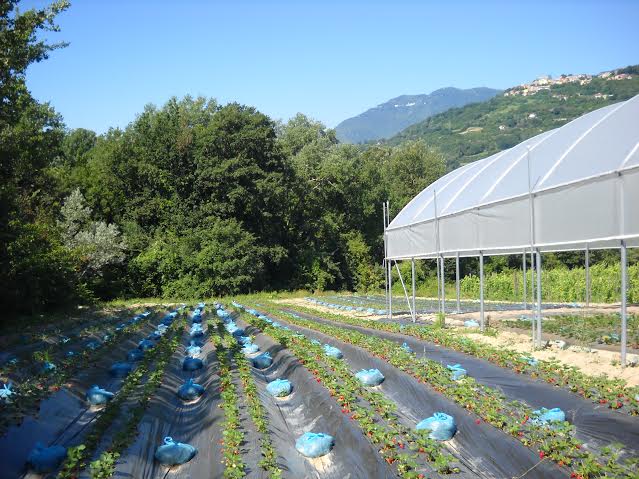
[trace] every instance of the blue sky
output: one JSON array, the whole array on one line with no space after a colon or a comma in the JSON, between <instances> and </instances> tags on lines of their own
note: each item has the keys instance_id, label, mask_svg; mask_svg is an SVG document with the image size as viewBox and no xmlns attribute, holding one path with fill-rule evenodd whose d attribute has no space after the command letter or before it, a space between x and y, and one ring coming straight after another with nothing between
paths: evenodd
<instances>
[{"instance_id":1,"label":"blue sky","mask_svg":"<svg viewBox=\"0 0 639 479\"><path fill-rule=\"evenodd\" d=\"M443 86L505 88L534 79L541 74L592 73L639 62L639 0L563 1L351 1L257 0L253 1L157 0L74 0L70 9L58 18L62 32L49 35L53 40L70 42L70 47L53 53L49 59L28 69L28 86L38 100L51 102L70 128L83 127L103 132L112 126L125 127L147 103L163 104L170 96L201 95L215 98L221 103L236 101L251 105L276 119L287 119L300 111L331 126L400 94L428 93ZM23 0L21 9L48 3L42 0Z\"/></svg>"}]
</instances>

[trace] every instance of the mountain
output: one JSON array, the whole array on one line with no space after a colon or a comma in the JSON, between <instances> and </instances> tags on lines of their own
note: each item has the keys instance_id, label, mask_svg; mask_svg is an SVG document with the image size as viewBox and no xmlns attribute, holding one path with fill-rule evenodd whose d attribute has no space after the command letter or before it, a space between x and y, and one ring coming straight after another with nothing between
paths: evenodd
<instances>
[{"instance_id":1,"label":"mountain","mask_svg":"<svg viewBox=\"0 0 639 479\"><path fill-rule=\"evenodd\" d=\"M497 95L501 91L488 88L474 88L464 90L451 87L437 90L430 94L408 95L399 96L368 110L357 116L344 120L335 128L337 137L341 142L350 143L362 143L391 137L411 125L419 122L433 115L447 110L454 107L459 107L470 103L483 102Z\"/></svg>"},{"instance_id":2,"label":"mountain","mask_svg":"<svg viewBox=\"0 0 639 479\"><path fill-rule=\"evenodd\" d=\"M556 128L586 113L610 104L628 99L639 93L639 65L600 73L596 75L583 74L575 75L563 75L557 78L541 77L530 83L511 88L485 102L471 104L435 115L410 126L385 142L394 145L411 140L423 140L428 144L439 149L446 157L448 169L453 169L466 163L480 159L517 144L544 131Z\"/></svg>"}]
</instances>

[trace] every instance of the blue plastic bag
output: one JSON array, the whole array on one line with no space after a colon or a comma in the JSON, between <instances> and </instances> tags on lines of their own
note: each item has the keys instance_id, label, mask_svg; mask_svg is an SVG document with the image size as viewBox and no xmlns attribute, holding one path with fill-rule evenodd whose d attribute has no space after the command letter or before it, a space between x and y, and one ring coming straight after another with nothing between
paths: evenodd
<instances>
[{"instance_id":1,"label":"blue plastic bag","mask_svg":"<svg viewBox=\"0 0 639 479\"><path fill-rule=\"evenodd\" d=\"M276 380L269 382L266 389L269 393L276 397L283 397L287 396L291 393L292 389L292 385L290 381L285 379L276 379Z\"/></svg>"},{"instance_id":2,"label":"blue plastic bag","mask_svg":"<svg viewBox=\"0 0 639 479\"><path fill-rule=\"evenodd\" d=\"M96 385L94 385L86 392L86 398L88 402L92 405L100 405L105 404L109 401L114 397L114 393L108 391L103 389Z\"/></svg>"},{"instance_id":3,"label":"blue plastic bag","mask_svg":"<svg viewBox=\"0 0 639 479\"><path fill-rule=\"evenodd\" d=\"M238 338L237 339L239 343L244 345L249 344L251 344L252 341L250 337L248 336L241 336Z\"/></svg>"},{"instance_id":4,"label":"blue plastic bag","mask_svg":"<svg viewBox=\"0 0 639 479\"><path fill-rule=\"evenodd\" d=\"M193 345L188 346L185 351L186 351L187 355L191 357L198 357L201 353L201 347L191 344Z\"/></svg>"},{"instance_id":5,"label":"blue plastic bag","mask_svg":"<svg viewBox=\"0 0 639 479\"><path fill-rule=\"evenodd\" d=\"M532 413L535 417L530 421L536 424L548 424L558 422L562 422L566 420L566 416L563 410L559 408L545 409L547 408L541 408L540 410L536 410Z\"/></svg>"},{"instance_id":6,"label":"blue plastic bag","mask_svg":"<svg viewBox=\"0 0 639 479\"><path fill-rule=\"evenodd\" d=\"M36 473L46 473L55 471L67 457L67 449L60 445L56 445L49 447L45 447L42 443L37 442L33 450L29 454L27 458L27 462Z\"/></svg>"},{"instance_id":7,"label":"blue plastic bag","mask_svg":"<svg viewBox=\"0 0 639 479\"><path fill-rule=\"evenodd\" d=\"M186 401L194 400L198 398L204 394L205 389L200 385L194 382L191 377L187 382L180 386L177 393L180 398Z\"/></svg>"},{"instance_id":8,"label":"blue plastic bag","mask_svg":"<svg viewBox=\"0 0 639 479\"><path fill-rule=\"evenodd\" d=\"M468 328L475 328L480 326L478 322L474 320L466 320L468 321L464 321L464 326Z\"/></svg>"},{"instance_id":9,"label":"blue plastic bag","mask_svg":"<svg viewBox=\"0 0 639 479\"><path fill-rule=\"evenodd\" d=\"M10 397L15 393L11 390L12 386L11 382L9 382L7 383L2 384L2 388L0 390L0 399L4 400L6 402L10 401Z\"/></svg>"},{"instance_id":10,"label":"blue plastic bag","mask_svg":"<svg viewBox=\"0 0 639 479\"><path fill-rule=\"evenodd\" d=\"M138 348L143 351L145 351L151 349L155 347L155 343L147 339L142 339L138 344Z\"/></svg>"},{"instance_id":11,"label":"blue plastic bag","mask_svg":"<svg viewBox=\"0 0 639 479\"><path fill-rule=\"evenodd\" d=\"M49 373L54 371L58 368L57 367L54 363L47 361L45 361L42 365L41 369L42 373Z\"/></svg>"},{"instance_id":12,"label":"blue plastic bag","mask_svg":"<svg viewBox=\"0 0 639 479\"><path fill-rule=\"evenodd\" d=\"M456 381L461 379L467 376L467 371L463 368L462 368L460 364L457 364L453 365L447 365L447 367L451 372L451 379Z\"/></svg>"},{"instance_id":13,"label":"blue plastic bag","mask_svg":"<svg viewBox=\"0 0 639 479\"><path fill-rule=\"evenodd\" d=\"M246 335L244 329L238 328L231 333L234 336L232 337L238 338Z\"/></svg>"},{"instance_id":14,"label":"blue plastic bag","mask_svg":"<svg viewBox=\"0 0 639 479\"><path fill-rule=\"evenodd\" d=\"M409 353L411 353L413 352L410 346L405 342L401 345L401 348L405 351Z\"/></svg>"},{"instance_id":15,"label":"blue plastic bag","mask_svg":"<svg viewBox=\"0 0 639 479\"><path fill-rule=\"evenodd\" d=\"M251 343L244 345L244 346L241 351L244 355L253 354L258 353L260 349L259 346L253 343Z\"/></svg>"},{"instance_id":16,"label":"blue plastic bag","mask_svg":"<svg viewBox=\"0 0 639 479\"><path fill-rule=\"evenodd\" d=\"M521 359L531 366L536 366L538 365L538 361L536 358L529 356L522 356Z\"/></svg>"},{"instance_id":17,"label":"blue plastic bag","mask_svg":"<svg viewBox=\"0 0 639 479\"><path fill-rule=\"evenodd\" d=\"M198 452L196 448L188 444L180 443L175 441L170 437L166 437L164 440L164 444L158 447L155 453L155 458L162 464L170 466L183 464L191 460Z\"/></svg>"},{"instance_id":18,"label":"blue plastic bag","mask_svg":"<svg viewBox=\"0 0 639 479\"><path fill-rule=\"evenodd\" d=\"M342 352L337 348L326 344L322 347L324 348L324 352L327 356L332 357L337 359L341 359L343 356Z\"/></svg>"},{"instance_id":19,"label":"blue plastic bag","mask_svg":"<svg viewBox=\"0 0 639 479\"><path fill-rule=\"evenodd\" d=\"M133 349L127 353L126 354L126 360L133 363L137 361L142 361L143 358L144 360L144 353L145 352L140 349Z\"/></svg>"},{"instance_id":20,"label":"blue plastic bag","mask_svg":"<svg viewBox=\"0 0 639 479\"><path fill-rule=\"evenodd\" d=\"M187 371L193 371L201 369L203 367L203 363L201 359L188 356L183 360L182 370Z\"/></svg>"},{"instance_id":21,"label":"blue plastic bag","mask_svg":"<svg viewBox=\"0 0 639 479\"><path fill-rule=\"evenodd\" d=\"M127 376L133 369L131 364L126 362L119 362L112 365L109 371L110 375L117 378L123 378Z\"/></svg>"},{"instance_id":22,"label":"blue plastic bag","mask_svg":"<svg viewBox=\"0 0 639 479\"><path fill-rule=\"evenodd\" d=\"M252 359L253 366L259 369L265 369L271 366L273 361L269 352L266 352Z\"/></svg>"},{"instance_id":23,"label":"blue plastic bag","mask_svg":"<svg viewBox=\"0 0 639 479\"><path fill-rule=\"evenodd\" d=\"M298 438L295 445L297 451L306 457L315 458L328 454L334 445L334 438L328 434L307 432Z\"/></svg>"},{"instance_id":24,"label":"blue plastic bag","mask_svg":"<svg viewBox=\"0 0 639 479\"><path fill-rule=\"evenodd\" d=\"M366 386L377 386L383 382L385 378L381 372L377 369L363 369L355 374L356 378Z\"/></svg>"},{"instance_id":25,"label":"blue plastic bag","mask_svg":"<svg viewBox=\"0 0 639 479\"><path fill-rule=\"evenodd\" d=\"M456 432L457 428L453 417L441 412L436 412L434 415L421 421L416 427L417 430L423 430L430 431L429 436L431 439L443 441L450 440Z\"/></svg>"}]
</instances>

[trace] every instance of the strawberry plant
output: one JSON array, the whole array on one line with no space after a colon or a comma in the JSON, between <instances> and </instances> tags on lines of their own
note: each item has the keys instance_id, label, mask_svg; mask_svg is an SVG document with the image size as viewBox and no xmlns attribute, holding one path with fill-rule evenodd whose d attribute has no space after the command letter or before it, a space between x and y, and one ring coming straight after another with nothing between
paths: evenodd
<instances>
[{"instance_id":1,"label":"strawberry plant","mask_svg":"<svg viewBox=\"0 0 639 479\"><path fill-rule=\"evenodd\" d=\"M419 358L392 341L348 329L306 320L297 315L293 316L289 315L285 321L329 335L347 343L366 349L374 355L416 378L472 412L488 423L514 436L525 445L535 448L559 464L572 467L574 471L581 464L587 464L589 468L597 468L600 474L611 472L612 468L602 463L598 452L582 449L582 444L574 437L574 427L565 422L551 427L538 426L527 420L532 414L532 410L518 401L509 401L499 392L486 386L478 384L473 378L466 378L462 381L453 381L447 369L437 362L424 358ZM620 460L617 466L623 470L625 475L612 477L630 477L634 466L632 460Z\"/></svg>"},{"instance_id":2,"label":"strawberry plant","mask_svg":"<svg viewBox=\"0 0 639 479\"><path fill-rule=\"evenodd\" d=\"M535 364L531 364L523 358L519 352L478 342L445 328L416 325L401 325L397 323L373 321L336 314L322 313L321 318L341 323L407 335L486 360L505 368L540 379L555 386L564 388L594 402L631 415L639 415L639 387L630 387L623 380L599 376L590 376L573 367L567 366L555 360L538 360ZM286 304L287 309L312 314L318 314L317 310Z\"/></svg>"},{"instance_id":3,"label":"strawberry plant","mask_svg":"<svg viewBox=\"0 0 639 479\"><path fill-rule=\"evenodd\" d=\"M402 425L396 413L396 405L386 399L384 395L364 387L342 361L325 355L321 346L312 342L303 336L282 328L276 328L257 318L245 314L241 317L274 338L281 344L285 344L316 379L318 383L323 385L341 408L341 412L357 423L367 438L377 446L381 456L388 464L396 467L400 477L413 478L419 476L420 472L416 471L417 465L414 459L418 457L434 464L438 472L444 474L457 472L458 468L453 465L454 459L443 451L443 445ZM417 444L418 439L428 445L429 454Z\"/></svg>"}]
</instances>

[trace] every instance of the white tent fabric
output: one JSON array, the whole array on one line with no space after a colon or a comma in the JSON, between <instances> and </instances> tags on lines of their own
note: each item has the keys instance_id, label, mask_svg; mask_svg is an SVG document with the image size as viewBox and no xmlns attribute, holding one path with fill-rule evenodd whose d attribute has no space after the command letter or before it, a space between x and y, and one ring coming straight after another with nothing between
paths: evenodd
<instances>
[{"instance_id":1,"label":"white tent fabric","mask_svg":"<svg viewBox=\"0 0 639 479\"><path fill-rule=\"evenodd\" d=\"M487 255L517 253L525 250L556 251L620 247L622 239L630 247L639 246L639 95L626 101L608 106L584 115L557 129L542 133L512 148L456 169L433 183L408 203L386 229L387 258L396 260L442 256L476 256L481 252Z\"/></svg>"}]
</instances>

